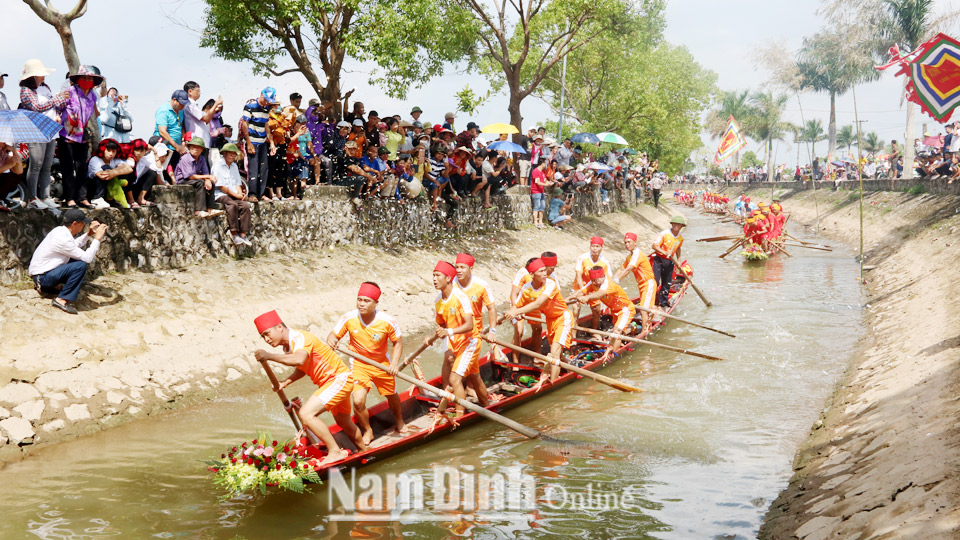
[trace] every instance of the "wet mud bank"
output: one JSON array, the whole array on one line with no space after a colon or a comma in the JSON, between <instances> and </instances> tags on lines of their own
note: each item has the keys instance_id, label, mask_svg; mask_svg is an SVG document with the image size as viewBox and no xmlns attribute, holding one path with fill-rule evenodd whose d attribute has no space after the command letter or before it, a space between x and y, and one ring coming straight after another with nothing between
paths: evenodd
<instances>
[{"instance_id":1,"label":"wet mud bank","mask_svg":"<svg viewBox=\"0 0 960 540\"><path fill-rule=\"evenodd\" d=\"M147 421L166 411L192 406L202 413L203 403L216 397L239 395L269 383L251 352L263 346L251 321L262 312L275 308L289 325L326 337L342 314L354 308L357 286L366 279L380 283L383 293L379 308L397 318L406 337L433 328L431 271L438 259L452 260L458 251L469 251L477 257L476 275L490 282L499 306L505 304L515 270L530 257L550 248L560 254L560 272L572 276L575 257L587 250L589 237L600 234L616 245L626 217L637 233L649 235L665 227L670 216L645 204L597 217L576 218L564 231L529 227L441 240L429 246L401 250L363 245L348 245L286 253L274 253L245 259L213 258L180 269L101 275L83 287L77 316L62 314L31 288L0 286L0 333L3 337L4 358L0 363L0 466L23 459L38 448L132 421Z\"/></svg>"},{"instance_id":2,"label":"wet mud bank","mask_svg":"<svg viewBox=\"0 0 960 540\"><path fill-rule=\"evenodd\" d=\"M960 197L872 191L864 196L865 333L848 369L795 458L793 478L771 506L758 536L762 539L777 539L957 538L960 533L960 308L960 287L955 283L960 252ZM792 191L774 190L792 216L787 230L802 225L822 235L825 241L838 241L859 249L859 197L855 191ZM770 201L771 189L752 189L752 198Z\"/></svg>"}]
</instances>

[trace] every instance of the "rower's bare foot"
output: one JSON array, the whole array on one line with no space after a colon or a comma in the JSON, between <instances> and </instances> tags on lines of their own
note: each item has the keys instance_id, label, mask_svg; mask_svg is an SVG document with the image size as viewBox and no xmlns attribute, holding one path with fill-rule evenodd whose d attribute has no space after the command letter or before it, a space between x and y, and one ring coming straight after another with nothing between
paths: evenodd
<instances>
[{"instance_id":1,"label":"rower's bare foot","mask_svg":"<svg viewBox=\"0 0 960 540\"><path fill-rule=\"evenodd\" d=\"M320 461L319 465L323 466L334 463L340 461L344 459L348 456L348 452L343 449L339 449L336 451L330 451L324 459Z\"/></svg>"},{"instance_id":2,"label":"rower's bare foot","mask_svg":"<svg viewBox=\"0 0 960 540\"><path fill-rule=\"evenodd\" d=\"M374 437L374 434L371 428L370 430L365 430L362 435L362 440L365 445L367 445L371 443Z\"/></svg>"},{"instance_id":3,"label":"rower's bare foot","mask_svg":"<svg viewBox=\"0 0 960 540\"><path fill-rule=\"evenodd\" d=\"M403 435L408 433L412 433L418 430L418 428L407 424L404 424L398 428L395 428L395 432L401 435Z\"/></svg>"},{"instance_id":4,"label":"rower's bare foot","mask_svg":"<svg viewBox=\"0 0 960 540\"><path fill-rule=\"evenodd\" d=\"M535 393L537 393L541 390L544 383L549 379L549 374L548 376L545 372L544 374L542 374L538 382L533 388Z\"/></svg>"}]
</instances>

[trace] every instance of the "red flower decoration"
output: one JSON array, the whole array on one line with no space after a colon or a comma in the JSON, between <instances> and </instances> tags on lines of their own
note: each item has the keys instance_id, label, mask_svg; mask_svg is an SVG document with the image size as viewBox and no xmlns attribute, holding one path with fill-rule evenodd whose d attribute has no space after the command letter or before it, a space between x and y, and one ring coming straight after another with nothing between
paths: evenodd
<instances>
[{"instance_id":1,"label":"red flower decoration","mask_svg":"<svg viewBox=\"0 0 960 540\"><path fill-rule=\"evenodd\" d=\"M221 454L221 459L225 459L226 458L226 454Z\"/></svg>"},{"instance_id":2,"label":"red flower decoration","mask_svg":"<svg viewBox=\"0 0 960 540\"><path fill-rule=\"evenodd\" d=\"M231 452L237 452L238 448L237 447L233 447L231 450Z\"/></svg>"},{"instance_id":3,"label":"red flower decoration","mask_svg":"<svg viewBox=\"0 0 960 540\"><path fill-rule=\"evenodd\" d=\"M296 461L292 461L290 464L290 466L293 470L294 469L297 467L297 463Z\"/></svg>"},{"instance_id":4,"label":"red flower decoration","mask_svg":"<svg viewBox=\"0 0 960 540\"><path fill-rule=\"evenodd\" d=\"M252 440L252 444L256 445L257 443L257 439L253 439L255 440Z\"/></svg>"},{"instance_id":5,"label":"red flower decoration","mask_svg":"<svg viewBox=\"0 0 960 540\"><path fill-rule=\"evenodd\" d=\"M282 464L278 463L276 465L276 470L281 470L281 465Z\"/></svg>"},{"instance_id":6,"label":"red flower decoration","mask_svg":"<svg viewBox=\"0 0 960 540\"><path fill-rule=\"evenodd\" d=\"M273 442L272 440L272 446L276 447L278 445L278 441L274 440Z\"/></svg>"}]
</instances>

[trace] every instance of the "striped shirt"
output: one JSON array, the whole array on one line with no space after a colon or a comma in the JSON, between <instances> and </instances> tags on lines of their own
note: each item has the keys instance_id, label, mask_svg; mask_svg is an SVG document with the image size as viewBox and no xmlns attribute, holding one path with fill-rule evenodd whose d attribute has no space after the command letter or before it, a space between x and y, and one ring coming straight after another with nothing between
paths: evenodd
<instances>
[{"instance_id":1,"label":"striped shirt","mask_svg":"<svg viewBox=\"0 0 960 540\"><path fill-rule=\"evenodd\" d=\"M260 106L258 101L254 101L244 106L241 120L247 124L247 129L249 140L254 146L258 146L264 143L267 137L267 124L269 120L269 113L267 108Z\"/></svg>"}]
</instances>

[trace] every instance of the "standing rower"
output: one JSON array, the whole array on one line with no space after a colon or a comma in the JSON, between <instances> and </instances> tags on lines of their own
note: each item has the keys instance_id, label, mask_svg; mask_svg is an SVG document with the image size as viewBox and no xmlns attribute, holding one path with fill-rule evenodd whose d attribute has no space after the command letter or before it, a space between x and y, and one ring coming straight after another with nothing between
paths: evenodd
<instances>
[{"instance_id":1,"label":"standing rower","mask_svg":"<svg viewBox=\"0 0 960 540\"><path fill-rule=\"evenodd\" d=\"M648 310L652 310L657 292L657 286L653 270L649 259L637 245L637 234L627 232L624 238L624 247L628 251L628 255L621 269L613 276L613 281L617 283L627 274L632 271L637 284L639 293L638 304ZM643 329L649 330L650 312L641 310L641 318Z\"/></svg>"},{"instance_id":2,"label":"standing rower","mask_svg":"<svg viewBox=\"0 0 960 540\"><path fill-rule=\"evenodd\" d=\"M591 268L595 266L599 266L604 269L605 273L608 278L612 277L610 272L608 260L602 255L604 239L596 236L590 239L590 247L589 252L583 254L578 257L575 263L575 277L573 287L574 291L580 290L589 283L590 279L589 274ZM598 300L594 300L589 303L592 313L592 328L596 329L599 323L601 311L601 302Z\"/></svg>"},{"instance_id":3,"label":"standing rower","mask_svg":"<svg viewBox=\"0 0 960 540\"><path fill-rule=\"evenodd\" d=\"M402 355L403 346L397 321L389 315L376 309L382 292L375 282L365 282L360 286L356 302L357 308L343 315L327 338L327 344L334 350L339 340L349 333L349 349L395 370ZM354 412L362 432L364 443L369 444L373 439L373 433L366 404L367 395L373 386L385 397L394 416L396 431L401 434L408 431L402 416L400 400L396 392L395 377L388 372L359 361L352 361L354 384L352 395ZM392 357L388 349L392 343Z\"/></svg>"},{"instance_id":4,"label":"standing rower","mask_svg":"<svg viewBox=\"0 0 960 540\"><path fill-rule=\"evenodd\" d=\"M517 318L539 310L544 316L548 331L548 338L551 344L550 357L559 360L563 349L572 346L572 335L573 317L567 309L567 304L564 300L558 283L552 278L548 277L546 267L542 259L535 259L527 265L527 271L532 275L532 279L524 285L516 302L507 312L504 317ZM549 377L551 382L556 380L560 371L559 365L551 365ZM546 372L539 382L538 387L545 381Z\"/></svg>"},{"instance_id":5,"label":"standing rower","mask_svg":"<svg viewBox=\"0 0 960 540\"><path fill-rule=\"evenodd\" d=\"M368 450L359 430L350 418L350 394L353 387L353 378L349 369L332 349L308 332L289 329L274 310L258 316L254 321L260 335L269 346L282 348L283 353L271 353L258 348L253 354L260 363L269 361L297 368L273 390L280 391L307 374L318 389L297 412L303 426L313 432L326 446L328 454L321 462L321 466L347 458L348 452L340 448L324 422L317 418L324 410L330 411L343 432L361 452Z\"/></svg>"},{"instance_id":6,"label":"standing rower","mask_svg":"<svg viewBox=\"0 0 960 540\"><path fill-rule=\"evenodd\" d=\"M657 298L657 307L664 311L669 307L669 296L671 288L674 268L673 257L680 256L683 238L679 231L687 224L684 216L674 216L670 221L671 227L659 234L652 247L656 255L653 266L654 274L660 289Z\"/></svg>"},{"instance_id":7,"label":"standing rower","mask_svg":"<svg viewBox=\"0 0 960 540\"><path fill-rule=\"evenodd\" d=\"M614 329L605 357L618 349L621 341L620 337L625 331L636 315L635 306L623 288L618 284L607 278L603 268L596 266L590 270L590 281L587 286L571 295L570 302L580 302L598 300L608 307L615 320Z\"/></svg>"},{"instance_id":8,"label":"standing rower","mask_svg":"<svg viewBox=\"0 0 960 540\"><path fill-rule=\"evenodd\" d=\"M425 343L430 347L437 339L446 338L446 348L442 370L442 380L446 389L453 392L456 397L464 399L466 395L464 383L470 386L476 393L480 405L485 407L489 404L486 387L479 375L479 329L475 324L470 300L464 292L453 285L457 272L453 264L439 260L433 272L433 285L440 292L435 301L435 314L438 327L434 333L426 338ZM438 407L438 415L444 415L447 400L444 398ZM458 416L463 414L464 408L458 404L456 408Z\"/></svg>"},{"instance_id":9,"label":"standing rower","mask_svg":"<svg viewBox=\"0 0 960 540\"><path fill-rule=\"evenodd\" d=\"M473 276L472 271L475 261L474 257L466 253L461 253L456 256L455 265L457 277L454 284L457 288L465 293L469 299L471 304L475 326L479 333L483 331L483 321L482 312L485 307L488 313L488 327L485 332L494 337L496 333L497 315L496 308L489 285L485 280Z\"/></svg>"}]
</instances>

